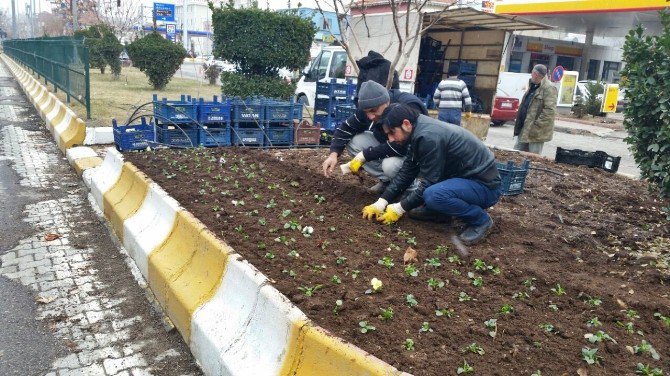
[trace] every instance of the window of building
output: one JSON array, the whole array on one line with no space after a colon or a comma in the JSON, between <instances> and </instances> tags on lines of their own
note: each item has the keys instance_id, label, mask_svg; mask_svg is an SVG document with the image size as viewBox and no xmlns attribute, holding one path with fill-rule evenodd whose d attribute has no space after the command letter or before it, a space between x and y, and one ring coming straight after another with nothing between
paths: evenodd
<instances>
[{"instance_id":1,"label":"window of building","mask_svg":"<svg viewBox=\"0 0 670 376\"><path fill-rule=\"evenodd\" d=\"M613 62L605 61L603 65L603 69L601 77L601 79L606 80L610 79L611 72L617 72L619 71L620 63L618 62Z\"/></svg>"},{"instance_id":2,"label":"window of building","mask_svg":"<svg viewBox=\"0 0 670 376\"><path fill-rule=\"evenodd\" d=\"M565 70L569 71L573 71L574 69L574 57L565 56L557 55L556 67L557 66L562 66Z\"/></svg>"},{"instance_id":3,"label":"window of building","mask_svg":"<svg viewBox=\"0 0 670 376\"><path fill-rule=\"evenodd\" d=\"M600 60L589 60L588 70L587 77L588 80L596 80L600 64Z\"/></svg>"},{"instance_id":4,"label":"window of building","mask_svg":"<svg viewBox=\"0 0 670 376\"><path fill-rule=\"evenodd\" d=\"M510 61L508 71L511 72L521 73L521 68L523 56L523 52L512 52L510 57Z\"/></svg>"}]
</instances>

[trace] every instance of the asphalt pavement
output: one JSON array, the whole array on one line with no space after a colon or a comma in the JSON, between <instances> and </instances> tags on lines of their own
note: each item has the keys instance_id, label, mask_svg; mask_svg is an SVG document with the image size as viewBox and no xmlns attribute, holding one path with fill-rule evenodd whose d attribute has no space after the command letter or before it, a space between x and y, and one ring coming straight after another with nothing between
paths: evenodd
<instances>
[{"instance_id":1,"label":"asphalt pavement","mask_svg":"<svg viewBox=\"0 0 670 376\"><path fill-rule=\"evenodd\" d=\"M553 139L544 145L542 155L555 158L557 147L565 149L579 149L585 151L603 151L612 156L621 157L618 172L636 177L640 177L640 172L628 147L623 139L628 136L625 130L618 130L608 127L556 119ZM513 123L507 123L501 126L490 127L485 143L499 147L511 149L515 143L513 135ZM621 116L617 113L616 117Z\"/></svg>"}]
</instances>

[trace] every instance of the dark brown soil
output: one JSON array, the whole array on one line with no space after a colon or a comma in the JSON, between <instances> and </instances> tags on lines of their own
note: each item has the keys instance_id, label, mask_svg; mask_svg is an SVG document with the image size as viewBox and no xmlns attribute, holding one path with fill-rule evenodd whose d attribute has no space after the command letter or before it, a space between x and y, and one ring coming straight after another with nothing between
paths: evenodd
<instances>
[{"instance_id":1,"label":"dark brown soil","mask_svg":"<svg viewBox=\"0 0 670 376\"><path fill-rule=\"evenodd\" d=\"M229 149L166 150L126 154L126 159L136 165L273 281L275 286L321 326L404 371L419 375L452 375L467 362L477 374L504 375L529 375L540 369L543 375L575 374L580 367L591 375L634 374L637 362L670 371L670 327L653 314L670 315L668 260L670 256L670 228L661 209L665 204L643 184L601 170L562 165L542 159L533 159L527 180L525 194L504 198L490 211L496 228L483 243L467 248L471 256L459 259L449 236L462 230L462 224L455 223L454 228L402 218L394 227L361 219L361 209L377 199L364 190L373 181L350 176L326 178L320 172L326 150L257 150ZM418 262L413 264L419 276L407 276L402 256L409 245L418 250ZM626 346L639 346L644 339L661 355L657 361L648 353L632 354ZM582 358L582 348L597 348L601 365L588 365ZM616 341L589 342L583 335L602 330ZM498 161L522 160L518 154L497 152ZM370 294L372 277L383 281L382 291ZM483 322L497 318L497 330L494 337ZM309 237L290 226L311 226L315 232ZM393 319L381 320L382 308L394 310ZM484 350L482 356L465 348L474 342ZM427 282L432 278L445 284L431 291ZM377 330L361 333L362 320ZM393 268L379 264L384 257L392 258ZM418 305L409 308L407 295L412 294ZM603 326L587 326L590 319L597 318ZM407 338L414 341L414 350L406 350ZM558 284L565 290L564 296L554 293ZM507 303L513 308L511 313L500 312ZM444 310L448 314L436 316L436 310Z\"/></svg>"}]
</instances>

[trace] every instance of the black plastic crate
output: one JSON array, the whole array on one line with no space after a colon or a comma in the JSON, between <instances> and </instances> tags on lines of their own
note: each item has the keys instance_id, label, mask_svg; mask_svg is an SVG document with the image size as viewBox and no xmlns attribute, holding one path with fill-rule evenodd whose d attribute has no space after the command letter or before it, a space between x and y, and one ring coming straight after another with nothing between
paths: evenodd
<instances>
[{"instance_id":1,"label":"black plastic crate","mask_svg":"<svg viewBox=\"0 0 670 376\"><path fill-rule=\"evenodd\" d=\"M562 163L574 165L581 165L589 167L595 167L603 169L609 172L617 172L620 163L621 157L615 157L610 155L603 151L599 151L591 152L578 149L573 149L571 150L558 147L556 152L555 161L558 163Z\"/></svg>"},{"instance_id":2,"label":"black plastic crate","mask_svg":"<svg viewBox=\"0 0 670 376\"><path fill-rule=\"evenodd\" d=\"M198 121L202 124L218 123L229 122L231 119L231 107L229 102L225 101L219 102L217 96L214 96L212 102L208 102L201 98L198 103Z\"/></svg>"},{"instance_id":3,"label":"black plastic crate","mask_svg":"<svg viewBox=\"0 0 670 376\"><path fill-rule=\"evenodd\" d=\"M198 135L199 127L195 125L183 124L184 125L156 124L157 143L173 147L189 148L198 146Z\"/></svg>"},{"instance_id":4,"label":"black plastic crate","mask_svg":"<svg viewBox=\"0 0 670 376\"><path fill-rule=\"evenodd\" d=\"M514 161L508 161L505 165L504 163L496 162L497 167L501 177L502 183L502 194L506 196L517 195L523 192L525 183L525 180L528 173L530 161L526 160L519 166L515 166Z\"/></svg>"},{"instance_id":5,"label":"black plastic crate","mask_svg":"<svg viewBox=\"0 0 670 376\"><path fill-rule=\"evenodd\" d=\"M267 139L264 145L269 146L292 145L294 136L293 131L293 126L289 125L283 126L275 126L271 124L266 128Z\"/></svg>"},{"instance_id":6,"label":"black plastic crate","mask_svg":"<svg viewBox=\"0 0 670 376\"><path fill-rule=\"evenodd\" d=\"M204 125L198 129L198 136L199 144L206 147L229 146L231 145L231 126L228 124L215 124L211 125Z\"/></svg>"},{"instance_id":7,"label":"black plastic crate","mask_svg":"<svg viewBox=\"0 0 670 376\"><path fill-rule=\"evenodd\" d=\"M153 94L154 117L164 123L190 123L197 120L197 115L198 103L189 96L181 95L180 100L166 100L168 98L158 99L157 94Z\"/></svg>"},{"instance_id":8,"label":"black plastic crate","mask_svg":"<svg viewBox=\"0 0 670 376\"><path fill-rule=\"evenodd\" d=\"M139 150L143 150L150 146L150 143L155 140L155 132L154 125L147 123L144 117L141 117L141 124L118 126L116 119L112 119L113 132L116 148L120 151Z\"/></svg>"}]
</instances>

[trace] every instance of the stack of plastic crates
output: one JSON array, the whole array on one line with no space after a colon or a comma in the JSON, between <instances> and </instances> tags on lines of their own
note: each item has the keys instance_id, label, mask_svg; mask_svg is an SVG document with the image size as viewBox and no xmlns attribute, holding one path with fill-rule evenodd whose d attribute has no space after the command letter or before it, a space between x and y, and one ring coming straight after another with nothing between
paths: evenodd
<instances>
[{"instance_id":1,"label":"stack of plastic crates","mask_svg":"<svg viewBox=\"0 0 670 376\"><path fill-rule=\"evenodd\" d=\"M336 128L338 123L337 112L337 107L341 105L353 105L353 99L355 95L355 86L350 79L345 83L339 83L334 78L329 82L317 82L315 103L314 124L320 124L320 127L326 131L331 132Z\"/></svg>"},{"instance_id":2,"label":"stack of plastic crates","mask_svg":"<svg viewBox=\"0 0 670 376\"><path fill-rule=\"evenodd\" d=\"M232 145L265 146L265 136L264 121L265 109L263 101L259 98L250 98L246 99L234 99L231 101L232 137Z\"/></svg>"},{"instance_id":3,"label":"stack of plastic crates","mask_svg":"<svg viewBox=\"0 0 670 376\"><path fill-rule=\"evenodd\" d=\"M213 96L213 102L208 102L201 98L198 103L198 121L200 126L198 130L198 144L206 147L225 146L231 146L231 106L229 102L224 100L219 101L217 96Z\"/></svg>"},{"instance_id":4,"label":"stack of plastic crates","mask_svg":"<svg viewBox=\"0 0 670 376\"><path fill-rule=\"evenodd\" d=\"M155 140L155 132L154 125L146 122L145 117L140 117L141 123L137 124L118 125L116 119L112 119L114 140L117 150L122 151L139 150L143 150L150 146Z\"/></svg>"},{"instance_id":5,"label":"stack of plastic crates","mask_svg":"<svg viewBox=\"0 0 670 376\"><path fill-rule=\"evenodd\" d=\"M266 136L265 146L279 146L292 145L294 136L293 131L293 124L295 116L294 109L295 103L291 102L270 99L264 101L265 107L265 112L264 119L266 126Z\"/></svg>"},{"instance_id":6,"label":"stack of plastic crates","mask_svg":"<svg viewBox=\"0 0 670 376\"><path fill-rule=\"evenodd\" d=\"M153 97L154 114L156 129L156 139L158 144L174 147L193 147L198 145L198 131L199 127L196 123L197 119L198 105L197 101L189 96L181 95L180 100L170 101L164 98L160 101L155 93Z\"/></svg>"}]
</instances>

